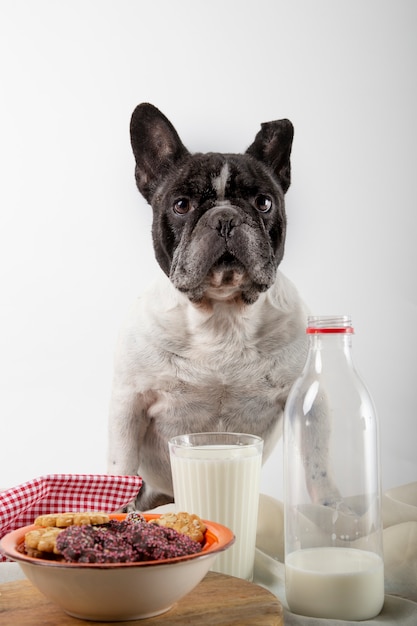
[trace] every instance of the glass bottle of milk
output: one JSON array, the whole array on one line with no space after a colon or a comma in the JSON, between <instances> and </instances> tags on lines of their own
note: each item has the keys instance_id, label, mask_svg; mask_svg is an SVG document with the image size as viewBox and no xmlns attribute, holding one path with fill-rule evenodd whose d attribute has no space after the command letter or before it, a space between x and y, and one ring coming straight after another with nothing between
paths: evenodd
<instances>
[{"instance_id":1,"label":"glass bottle of milk","mask_svg":"<svg viewBox=\"0 0 417 626\"><path fill-rule=\"evenodd\" d=\"M294 613L315 617L348 620L364 620L373 618L381 611L384 600L384 569L383 564L378 429L377 415L370 395L353 364L351 349L353 331L350 316L313 316L308 318L309 350L304 370L291 389L284 412L284 469L286 597L289 608Z\"/></svg>"}]
</instances>

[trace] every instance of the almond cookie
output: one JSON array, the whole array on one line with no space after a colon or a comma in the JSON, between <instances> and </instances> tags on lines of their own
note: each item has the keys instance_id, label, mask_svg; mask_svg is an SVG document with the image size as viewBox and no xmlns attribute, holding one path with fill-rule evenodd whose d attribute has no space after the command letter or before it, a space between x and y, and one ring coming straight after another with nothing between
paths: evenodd
<instances>
[{"instance_id":1,"label":"almond cookie","mask_svg":"<svg viewBox=\"0 0 417 626\"><path fill-rule=\"evenodd\" d=\"M35 524L44 527L52 527L65 528L74 525L83 525L87 524L94 525L103 524L109 521L109 515L103 512L63 512L65 513L47 514L39 516L35 519Z\"/></svg>"},{"instance_id":2,"label":"almond cookie","mask_svg":"<svg viewBox=\"0 0 417 626\"><path fill-rule=\"evenodd\" d=\"M164 514L158 519L153 519L149 522L165 527L174 529L179 532L187 535L196 542L202 543L204 540L204 534L206 530L206 527L204 523L197 515L184 512L180 512L178 513L168 513Z\"/></svg>"},{"instance_id":3,"label":"almond cookie","mask_svg":"<svg viewBox=\"0 0 417 626\"><path fill-rule=\"evenodd\" d=\"M45 553L50 553L59 554L56 547L56 542L57 536L61 533L63 529L55 527L47 527L33 530L25 534L25 550L28 555L33 556L41 556Z\"/></svg>"}]
</instances>

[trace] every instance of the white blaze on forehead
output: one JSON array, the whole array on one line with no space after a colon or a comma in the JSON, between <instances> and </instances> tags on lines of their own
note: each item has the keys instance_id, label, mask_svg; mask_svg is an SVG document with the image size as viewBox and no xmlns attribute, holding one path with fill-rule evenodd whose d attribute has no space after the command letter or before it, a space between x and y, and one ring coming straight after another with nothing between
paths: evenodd
<instances>
[{"instance_id":1,"label":"white blaze on forehead","mask_svg":"<svg viewBox=\"0 0 417 626\"><path fill-rule=\"evenodd\" d=\"M229 178L229 167L227 161L222 167L219 175L212 178L212 184L214 189L217 193L217 199L220 200L224 199L227 182Z\"/></svg>"}]
</instances>

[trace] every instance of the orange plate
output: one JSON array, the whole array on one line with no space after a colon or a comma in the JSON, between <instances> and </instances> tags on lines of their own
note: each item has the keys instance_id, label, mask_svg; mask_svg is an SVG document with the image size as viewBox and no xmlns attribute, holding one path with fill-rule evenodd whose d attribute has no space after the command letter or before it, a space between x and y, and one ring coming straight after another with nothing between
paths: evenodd
<instances>
[{"instance_id":1,"label":"orange plate","mask_svg":"<svg viewBox=\"0 0 417 626\"><path fill-rule=\"evenodd\" d=\"M0 544L0 549L5 556L15 561L26 562L45 566L64 567L101 568L154 566L187 560L201 557L207 554L223 551L234 543L235 539L233 532L228 528L215 522L203 520L206 526L205 541L201 551L197 553L173 558L147 561L116 563L72 563L61 561L31 557L20 552L17 549L23 542L26 533L40 527L36 525L25 526L10 532L1 539ZM126 518L127 514L110 514L109 518L122 521ZM143 515L147 521L161 517L161 514L151 514L145 513Z\"/></svg>"}]
</instances>

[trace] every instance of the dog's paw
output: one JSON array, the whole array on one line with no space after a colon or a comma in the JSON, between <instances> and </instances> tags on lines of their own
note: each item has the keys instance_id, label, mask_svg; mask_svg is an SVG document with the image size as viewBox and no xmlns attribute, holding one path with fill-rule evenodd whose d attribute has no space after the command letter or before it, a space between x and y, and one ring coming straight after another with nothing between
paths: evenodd
<instances>
[{"instance_id":1,"label":"dog's paw","mask_svg":"<svg viewBox=\"0 0 417 626\"><path fill-rule=\"evenodd\" d=\"M134 502L134 510L139 511L147 511L163 505L170 504L174 502L172 495L165 494L154 490L154 489L144 482Z\"/></svg>"},{"instance_id":2,"label":"dog's paw","mask_svg":"<svg viewBox=\"0 0 417 626\"><path fill-rule=\"evenodd\" d=\"M120 511L121 513L132 514L137 513L138 509L136 507L136 500L133 500L122 508Z\"/></svg>"}]
</instances>

